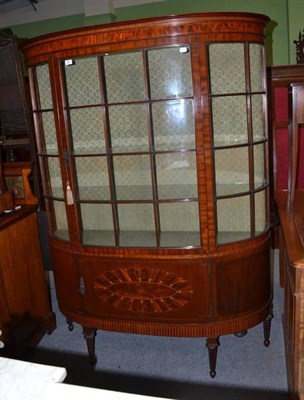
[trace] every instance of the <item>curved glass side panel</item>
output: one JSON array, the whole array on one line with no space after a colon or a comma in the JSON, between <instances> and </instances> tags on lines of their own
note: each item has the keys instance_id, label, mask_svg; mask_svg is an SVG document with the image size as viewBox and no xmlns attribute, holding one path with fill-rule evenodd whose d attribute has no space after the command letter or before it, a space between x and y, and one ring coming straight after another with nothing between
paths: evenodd
<instances>
[{"instance_id":1,"label":"curved glass side panel","mask_svg":"<svg viewBox=\"0 0 304 400\"><path fill-rule=\"evenodd\" d=\"M264 140L266 139L266 135L265 118L264 118L266 106L265 105L265 95L256 94L251 96L252 108L252 123L253 137L253 141L256 142L260 140Z\"/></svg>"},{"instance_id":2,"label":"curved glass side panel","mask_svg":"<svg viewBox=\"0 0 304 400\"><path fill-rule=\"evenodd\" d=\"M266 142L267 138L266 115L266 95L263 45L246 42L242 43L210 43L208 48L210 71L210 98L212 111L213 137L213 154L215 185L215 202L217 233L217 244L223 244L252 238L267 229L267 220L268 216L266 202L268 187L268 178L266 172Z\"/></svg>"},{"instance_id":3,"label":"curved glass side panel","mask_svg":"<svg viewBox=\"0 0 304 400\"><path fill-rule=\"evenodd\" d=\"M257 235L263 232L264 232L267 227L267 207L266 198L267 200L266 190L263 190L256 193L254 201L255 205L255 234Z\"/></svg>"},{"instance_id":4,"label":"curved glass side panel","mask_svg":"<svg viewBox=\"0 0 304 400\"><path fill-rule=\"evenodd\" d=\"M216 180L216 192L217 196L224 196L241 193L249 191L249 170L248 147L222 149L214 151L214 157Z\"/></svg>"},{"instance_id":5,"label":"curved glass side panel","mask_svg":"<svg viewBox=\"0 0 304 400\"><path fill-rule=\"evenodd\" d=\"M52 222L50 227L53 231L52 234L65 240L69 240L69 235L62 180L57 140L51 85L48 64L42 64L31 69L31 87L33 95L33 107L39 160L42 174L43 196L46 197L46 205L52 216Z\"/></svg>"},{"instance_id":6,"label":"curved glass side panel","mask_svg":"<svg viewBox=\"0 0 304 400\"><path fill-rule=\"evenodd\" d=\"M59 198L63 200L64 196L62 184L62 180L60 167L59 158L57 157L45 157L45 161L46 167L47 170L49 175L48 186L47 192L45 193L47 196Z\"/></svg>"},{"instance_id":7,"label":"curved glass side panel","mask_svg":"<svg viewBox=\"0 0 304 400\"><path fill-rule=\"evenodd\" d=\"M56 229L54 232L54 235L59 238L64 240L69 241L69 233L67 219L66 210L64 201L52 201L53 207L54 217Z\"/></svg>"},{"instance_id":8,"label":"curved glass side panel","mask_svg":"<svg viewBox=\"0 0 304 400\"><path fill-rule=\"evenodd\" d=\"M250 69L250 76L251 92L261 92L265 91L264 76L264 65L263 55L264 49L263 45L255 43L250 43L249 46Z\"/></svg>"},{"instance_id":9,"label":"curved glass side panel","mask_svg":"<svg viewBox=\"0 0 304 400\"><path fill-rule=\"evenodd\" d=\"M265 144L263 143L261 144L255 145L253 146L254 158L254 185L255 189L258 189L265 186L266 184L266 180L265 159Z\"/></svg>"},{"instance_id":10,"label":"curved glass side panel","mask_svg":"<svg viewBox=\"0 0 304 400\"><path fill-rule=\"evenodd\" d=\"M223 244L236 241L248 239L251 237L250 208L250 195L245 196L235 197L225 199L219 199L216 204L217 208L217 240L218 244Z\"/></svg>"},{"instance_id":11,"label":"curved glass side panel","mask_svg":"<svg viewBox=\"0 0 304 400\"><path fill-rule=\"evenodd\" d=\"M38 109L52 109L53 105L51 89L50 81L49 68L48 64L43 64L35 67L35 71L37 79L37 85L38 99L36 99L38 104Z\"/></svg>"},{"instance_id":12,"label":"curved glass side panel","mask_svg":"<svg viewBox=\"0 0 304 400\"><path fill-rule=\"evenodd\" d=\"M56 136L56 131L53 111L47 111L40 114L41 122L40 129L40 133L42 133L40 141L40 151L49 155L58 155L58 148Z\"/></svg>"}]
</instances>

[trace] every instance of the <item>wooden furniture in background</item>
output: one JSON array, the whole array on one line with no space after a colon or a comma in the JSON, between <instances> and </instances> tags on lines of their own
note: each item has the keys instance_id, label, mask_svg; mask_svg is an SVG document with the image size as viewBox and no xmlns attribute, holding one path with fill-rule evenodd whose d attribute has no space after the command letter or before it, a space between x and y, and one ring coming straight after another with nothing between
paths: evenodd
<instances>
[{"instance_id":1,"label":"wooden furniture in background","mask_svg":"<svg viewBox=\"0 0 304 400\"><path fill-rule=\"evenodd\" d=\"M20 209L7 214L0 214L0 329L2 333L1 339L5 345L5 350L23 350L28 347L33 347L38 343L46 332L50 333L56 328L55 316L51 310L50 301L41 255L35 205L22 205Z\"/></svg>"},{"instance_id":2,"label":"wooden furniture in background","mask_svg":"<svg viewBox=\"0 0 304 400\"><path fill-rule=\"evenodd\" d=\"M4 172L6 184L7 189L14 192L15 202L17 204L38 204L38 199L33 193L32 188L30 184L29 178L32 173L33 169L33 162L18 162L4 163Z\"/></svg>"},{"instance_id":3,"label":"wooden furniture in background","mask_svg":"<svg viewBox=\"0 0 304 400\"><path fill-rule=\"evenodd\" d=\"M1 77L0 82L0 134L6 161L10 162L15 161L28 161L32 163L32 184L35 194L39 195L39 185L38 170L36 160L36 150L34 140L34 131L30 106L29 90L26 86L25 78L23 74L17 39L14 35L10 35L0 32L0 73Z\"/></svg>"},{"instance_id":4,"label":"wooden furniture in background","mask_svg":"<svg viewBox=\"0 0 304 400\"><path fill-rule=\"evenodd\" d=\"M304 64L297 65L276 66L268 69L270 123L271 129L271 140L273 147L273 184L274 190L279 189L288 189L288 176L289 156L288 152L289 146L289 130L292 123L292 110L290 106L291 102L291 86L298 83L304 83ZM304 188L304 140L299 142L298 151L300 155L298 173L296 184L297 188ZM301 132L304 129L300 128Z\"/></svg>"},{"instance_id":5,"label":"wooden furniture in background","mask_svg":"<svg viewBox=\"0 0 304 400\"><path fill-rule=\"evenodd\" d=\"M277 189L275 195L280 221L280 266L283 277L283 283L285 294L284 319L285 348L286 352L288 381L290 390L294 399L304 399L304 349L303 345L304 333L304 223L304 189L297 188L298 177L300 173L301 159L299 156L300 143L303 142L304 126L304 83L299 83L291 85L291 99L290 103L291 117L291 122L289 126L289 145L288 152L289 156L288 169L288 190Z\"/></svg>"},{"instance_id":6,"label":"wooden furniture in background","mask_svg":"<svg viewBox=\"0 0 304 400\"><path fill-rule=\"evenodd\" d=\"M287 373L289 389L292 394L292 400L304 400L304 350L303 346L304 330L304 223L304 212L303 208L304 200L304 190L296 190L292 213L288 206L288 190L279 190L276 194L276 199L280 221L280 266L284 274L284 295L285 299L284 312L284 332Z\"/></svg>"},{"instance_id":7,"label":"wooden furniture in background","mask_svg":"<svg viewBox=\"0 0 304 400\"><path fill-rule=\"evenodd\" d=\"M216 358L220 335L236 333L243 336L247 329L263 322L265 330L264 344L268 347L272 312L272 298L270 254L268 154L266 83L263 40L267 17L255 14L231 13L209 13L156 18L90 27L42 36L29 41L23 47L29 73L39 161L43 178L43 193L48 214L50 245L59 310L68 318L70 330L74 321L82 325L92 363L96 362L94 350L96 329L145 334L194 337L207 337L211 378L216 375Z\"/></svg>"}]
</instances>

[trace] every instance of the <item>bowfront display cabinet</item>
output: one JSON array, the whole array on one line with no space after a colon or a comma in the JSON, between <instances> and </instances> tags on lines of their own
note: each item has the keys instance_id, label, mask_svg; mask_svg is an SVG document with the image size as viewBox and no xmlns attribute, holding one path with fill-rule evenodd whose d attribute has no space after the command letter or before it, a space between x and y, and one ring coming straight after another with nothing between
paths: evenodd
<instances>
[{"instance_id":1,"label":"bowfront display cabinet","mask_svg":"<svg viewBox=\"0 0 304 400\"><path fill-rule=\"evenodd\" d=\"M269 344L272 296L270 265L270 248L266 103L266 88L263 41L267 17L256 14L228 13L211 13L173 16L94 26L47 35L30 40L23 48L29 71L38 153L43 180L43 193L49 217L49 236L57 295L60 309L67 318L71 330L74 321L82 325L92 363L96 362L94 349L96 329L144 334L192 337L207 337L211 377L216 375L216 355L220 336L233 333L241 335L254 325L264 322L265 346Z\"/></svg>"}]
</instances>

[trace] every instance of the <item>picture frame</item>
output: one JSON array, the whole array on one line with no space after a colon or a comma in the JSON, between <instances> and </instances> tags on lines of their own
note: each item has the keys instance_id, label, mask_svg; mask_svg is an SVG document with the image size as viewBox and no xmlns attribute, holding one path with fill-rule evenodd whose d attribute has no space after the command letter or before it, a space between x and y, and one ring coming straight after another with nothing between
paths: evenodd
<instances>
[{"instance_id":1,"label":"picture frame","mask_svg":"<svg viewBox=\"0 0 304 400\"><path fill-rule=\"evenodd\" d=\"M33 194L29 179L32 172L32 162L8 162L4 164L4 173L6 186L8 191L12 191L14 193L15 203L16 205L25 204L38 204L38 198Z\"/></svg>"}]
</instances>

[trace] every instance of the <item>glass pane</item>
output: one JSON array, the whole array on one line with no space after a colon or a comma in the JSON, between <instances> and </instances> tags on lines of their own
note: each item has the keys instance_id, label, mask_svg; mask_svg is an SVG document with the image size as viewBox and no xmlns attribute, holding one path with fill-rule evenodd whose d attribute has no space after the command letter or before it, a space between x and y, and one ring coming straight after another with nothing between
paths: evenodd
<instances>
[{"instance_id":1,"label":"glass pane","mask_svg":"<svg viewBox=\"0 0 304 400\"><path fill-rule=\"evenodd\" d=\"M259 234L266 230L267 224L266 203L266 191L265 190L261 191L260 191L255 194L255 228L256 234Z\"/></svg>"},{"instance_id":2,"label":"glass pane","mask_svg":"<svg viewBox=\"0 0 304 400\"><path fill-rule=\"evenodd\" d=\"M55 157L47 157L45 159L49 171L50 179L49 185L48 192L47 194L53 196L53 197L64 198L64 196L62 184L62 180L60 167L59 158Z\"/></svg>"},{"instance_id":3,"label":"glass pane","mask_svg":"<svg viewBox=\"0 0 304 400\"><path fill-rule=\"evenodd\" d=\"M252 95L252 120L253 136L253 140L256 141L265 139L264 110L264 96L262 95Z\"/></svg>"},{"instance_id":4,"label":"glass pane","mask_svg":"<svg viewBox=\"0 0 304 400\"><path fill-rule=\"evenodd\" d=\"M181 47L177 47L157 49L149 50L148 52L151 98L154 99L178 97L192 96L192 81L191 62L190 49L187 45Z\"/></svg>"},{"instance_id":5,"label":"glass pane","mask_svg":"<svg viewBox=\"0 0 304 400\"><path fill-rule=\"evenodd\" d=\"M154 140L155 150L168 150L191 149L195 149L195 138L194 121L192 104L192 100L188 100L180 99L182 100L175 101L155 103L152 106L152 113L154 136Z\"/></svg>"},{"instance_id":6,"label":"glass pane","mask_svg":"<svg viewBox=\"0 0 304 400\"><path fill-rule=\"evenodd\" d=\"M246 96L228 96L230 97L213 98L212 101L213 134L214 145L216 146L231 145L243 143L248 143L247 122Z\"/></svg>"},{"instance_id":7,"label":"glass pane","mask_svg":"<svg viewBox=\"0 0 304 400\"><path fill-rule=\"evenodd\" d=\"M101 104L100 88L98 66L98 61L96 57L90 57L92 58L74 59L72 64L67 63L70 60L66 60L65 70L68 100L70 106L97 104Z\"/></svg>"},{"instance_id":8,"label":"glass pane","mask_svg":"<svg viewBox=\"0 0 304 400\"><path fill-rule=\"evenodd\" d=\"M145 95L143 73L142 52L130 52L132 53L119 54L115 54L104 56L104 61L106 78L107 98L109 103L118 102L123 102L145 100Z\"/></svg>"},{"instance_id":9,"label":"glass pane","mask_svg":"<svg viewBox=\"0 0 304 400\"><path fill-rule=\"evenodd\" d=\"M50 82L49 71L48 64L42 64L44 65L37 66L36 69L37 80L39 99L40 105L39 109L52 109L53 107Z\"/></svg>"},{"instance_id":10,"label":"glass pane","mask_svg":"<svg viewBox=\"0 0 304 400\"><path fill-rule=\"evenodd\" d=\"M56 226L57 229L54 233L54 235L60 238L65 240L69 240L69 235L66 212L65 203L60 201L53 201L54 210L54 214Z\"/></svg>"},{"instance_id":11,"label":"glass pane","mask_svg":"<svg viewBox=\"0 0 304 400\"><path fill-rule=\"evenodd\" d=\"M90 108L74 109L70 110L70 115L71 127L74 151L75 154L89 154L100 153L105 152L105 145L103 125L102 117L101 108L97 107L95 108Z\"/></svg>"},{"instance_id":12,"label":"glass pane","mask_svg":"<svg viewBox=\"0 0 304 400\"><path fill-rule=\"evenodd\" d=\"M137 156L132 155L132 156L113 156L114 164L114 169L116 189L117 200L147 200L152 199L152 184L150 166L150 157L147 155Z\"/></svg>"},{"instance_id":13,"label":"glass pane","mask_svg":"<svg viewBox=\"0 0 304 400\"><path fill-rule=\"evenodd\" d=\"M195 202L189 202L185 203L163 203L159 204L161 235L161 247L175 247L196 246L200 246L199 221L199 215L198 204Z\"/></svg>"},{"instance_id":14,"label":"glass pane","mask_svg":"<svg viewBox=\"0 0 304 400\"><path fill-rule=\"evenodd\" d=\"M211 78L211 90L212 94L236 93L245 92L245 68L244 43L216 43L209 45L210 72Z\"/></svg>"},{"instance_id":15,"label":"glass pane","mask_svg":"<svg viewBox=\"0 0 304 400\"><path fill-rule=\"evenodd\" d=\"M238 197L226 199L222 199L217 201L217 242L220 244L242 240L250 237L250 196L241 196L243 197Z\"/></svg>"},{"instance_id":16,"label":"glass pane","mask_svg":"<svg viewBox=\"0 0 304 400\"><path fill-rule=\"evenodd\" d=\"M118 214L120 230L120 246L139 247L156 247L156 241L154 219L154 213L153 206L149 204L127 204L129 205L120 204L118 207Z\"/></svg>"},{"instance_id":17,"label":"glass pane","mask_svg":"<svg viewBox=\"0 0 304 400\"><path fill-rule=\"evenodd\" d=\"M264 85L263 78L264 74L263 63L263 46L260 44L251 43L249 46L250 64L250 69L251 91L254 92L258 92L263 91L265 90Z\"/></svg>"},{"instance_id":18,"label":"glass pane","mask_svg":"<svg viewBox=\"0 0 304 400\"><path fill-rule=\"evenodd\" d=\"M40 131L40 143L42 152L45 152L50 155L58 155L58 151L56 135L56 131L54 118L54 114L51 110L50 112L43 112L41 115L43 134ZM43 139L44 137L44 141L43 143Z\"/></svg>"},{"instance_id":19,"label":"glass pane","mask_svg":"<svg viewBox=\"0 0 304 400\"><path fill-rule=\"evenodd\" d=\"M114 231L112 215L112 210L111 205L105 204L80 204L82 222L83 232L83 244L90 245L111 246L115 245Z\"/></svg>"},{"instance_id":20,"label":"glass pane","mask_svg":"<svg viewBox=\"0 0 304 400\"><path fill-rule=\"evenodd\" d=\"M255 189L257 189L265 185L265 155L264 144L259 144L261 145L255 145L254 148L254 175Z\"/></svg>"},{"instance_id":21,"label":"glass pane","mask_svg":"<svg viewBox=\"0 0 304 400\"><path fill-rule=\"evenodd\" d=\"M222 196L249 191L249 172L248 149L247 147L242 147L238 148L216 150L214 154L215 160L216 188L216 192L217 196Z\"/></svg>"},{"instance_id":22,"label":"glass pane","mask_svg":"<svg viewBox=\"0 0 304 400\"><path fill-rule=\"evenodd\" d=\"M196 153L173 153L171 154L162 154L156 155L157 184L158 190L158 199L176 199L197 198L197 178Z\"/></svg>"},{"instance_id":23,"label":"glass pane","mask_svg":"<svg viewBox=\"0 0 304 400\"><path fill-rule=\"evenodd\" d=\"M115 152L149 151L149 145L145 105L126 105L122 106L117 106L109 107L109 114L111 135L112 151Z\"/></svg>"},{"instance_id":24,"label":"glass pane","mask_svg":"<svg viewBox=\"0 0 304 400\"><path fill-rule=\"evenodd\" d=\"M109 181L108 174L107 161L106 157L77 157L75 160L78 185L79 195L80 200L110 200L110 195Z\"/></svg>"}]
</instances>

